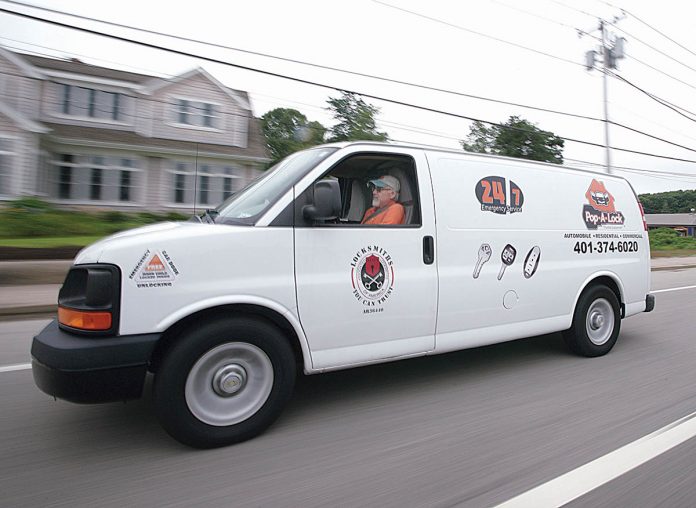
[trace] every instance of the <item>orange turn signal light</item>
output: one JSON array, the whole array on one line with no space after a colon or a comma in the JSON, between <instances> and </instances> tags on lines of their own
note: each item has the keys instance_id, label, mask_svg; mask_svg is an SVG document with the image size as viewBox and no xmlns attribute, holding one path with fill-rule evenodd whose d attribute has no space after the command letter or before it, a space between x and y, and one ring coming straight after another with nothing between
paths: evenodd
<instances>
[{"instance_id":1,"label":"orange turn signal light","mask_svg":"<svg viewBox=\"0 0 696 508\"><path fill-rule=\"evenodd\" d=\"M112 316L110 312L98 311L83 311L59 307L58 310L58 320L60 324L76 329L101 331L110 329L112 325Z\"/></svg>"}]
</instances>

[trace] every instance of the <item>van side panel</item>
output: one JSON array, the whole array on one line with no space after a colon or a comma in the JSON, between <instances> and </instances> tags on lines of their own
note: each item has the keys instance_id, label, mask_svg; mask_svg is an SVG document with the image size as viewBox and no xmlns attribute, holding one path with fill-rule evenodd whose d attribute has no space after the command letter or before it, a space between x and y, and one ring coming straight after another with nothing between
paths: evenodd
<instances>
[{"instance_id":1,"label":"van side panel","mask_svg":"<svg viewBox=\"0 0 696 508\"><path fill-rule=\"evenodd\" d=\"M577 298L587 282L600 275L611 276L624 291L620 299L634 311L648 292L644 271L649 259L648 244L635 196L625 180L605 175L560 167L498 158L428 152L436 206L438 267L440 283L436 352L451 350L563 330L569 327Z\"/></svg>"},{"instance_id":2,"label":"van side panel","mask_svg":"<svg viewBox=\"0 0 696 508\"><path fill-rule=\"evenodd\" d=\"M164 233L149 235L147 247L142 246L142 239L135 238L132 243L126 238L122 238L101 256L99 262L116 264L122 268L122 287L119 334L123 335L162 332L174 322L209 305L236 303L253 303L263 300L274 302L276 310L281 313L290 312L297 318L293 271L293 228L265 228L191 224L185 223L176 234ZM167 264L164 282L147 283L141 280L140 274L156 257Z\"/></svg>"}]
</instances>

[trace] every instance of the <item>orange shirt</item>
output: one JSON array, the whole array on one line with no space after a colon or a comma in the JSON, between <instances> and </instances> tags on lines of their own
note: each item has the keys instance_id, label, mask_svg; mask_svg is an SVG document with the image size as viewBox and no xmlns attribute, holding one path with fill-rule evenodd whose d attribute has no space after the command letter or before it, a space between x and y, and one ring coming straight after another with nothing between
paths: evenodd
<instances>
[{"instance_id":1,"label":"orange shirt","mask_svg":"<svg viewBox=\"0 0 696 508\"><path fill-rule=\"evenodd\" d=\"M374 207L369 208L365 213L361 224L382 225L394 225L403 224L405 216L404 208L400 203L394 202L393 203L381 209Z\"/></svg>"}]
</instances>

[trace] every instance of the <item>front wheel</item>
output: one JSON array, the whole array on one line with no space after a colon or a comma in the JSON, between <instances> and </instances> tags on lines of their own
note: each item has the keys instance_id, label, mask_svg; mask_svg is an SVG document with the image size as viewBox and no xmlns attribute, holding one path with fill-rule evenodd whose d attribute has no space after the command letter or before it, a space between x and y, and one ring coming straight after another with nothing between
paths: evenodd
<instances>
[{"instance_id":1,"label":"front wheel","mask_svg":"<svg viewBox=\"0 0 696 508\"><path fill-rule=\"evenodd\" d=\"M563 333L565 341L569 348L577 354L588 357L594 357L604 355L612 349L619 335L621 320L619 302L614 292L605 285L594 285L584 291L578 301L575 311L571 328Z\"/></svg>"},{"instance_id":2,"label":"front wheel","mask_svg":"<svg viewBox=\"0 0 696 508\"><path fill-rule=\"evenodd\" d=\"M167 432L182 443L199 448L209 448L228 445L251 438L265 430L278 416L292 392L296 373L293 352L285 336L274 326L264 321L247 318L217 320L184 333L175 345L165 356L155 377L153 392L155 410L160 422Z\"/></svg>"}]
</instances>

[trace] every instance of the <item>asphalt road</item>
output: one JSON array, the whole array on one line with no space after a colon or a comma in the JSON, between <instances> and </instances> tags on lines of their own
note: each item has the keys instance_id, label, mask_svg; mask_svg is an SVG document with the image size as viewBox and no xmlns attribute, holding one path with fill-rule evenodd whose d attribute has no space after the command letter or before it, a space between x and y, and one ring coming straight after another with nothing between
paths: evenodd
<instances>
[{"instance_id":1,"label":"asphalt road","mask_svg":"<svg viewBox=\"0 0 696 508\"><path fill-rule=\"evenodd\" d=\"M492 507L626 445L696 411L696 344L693 324L696 288L658 293L656 311L624 320L618 344L608 356L594 359L579 358L567 353L558 334L449 354L302 378L282 418L266 434L240 445L205 452L185 448L168 437L156 422L149 397L130 403L83 406L50 399L34 386L30 370L0 371L0 507L62 506L299 507L327 506L432 507ZM696 499L696 439L691 439L569 503L573 507L691 507ZM30 337L48 321L0 322L0 367L29 362ZM653 272L653 290L696 285L696 269Z\"/></svg>"}]
</instances>

